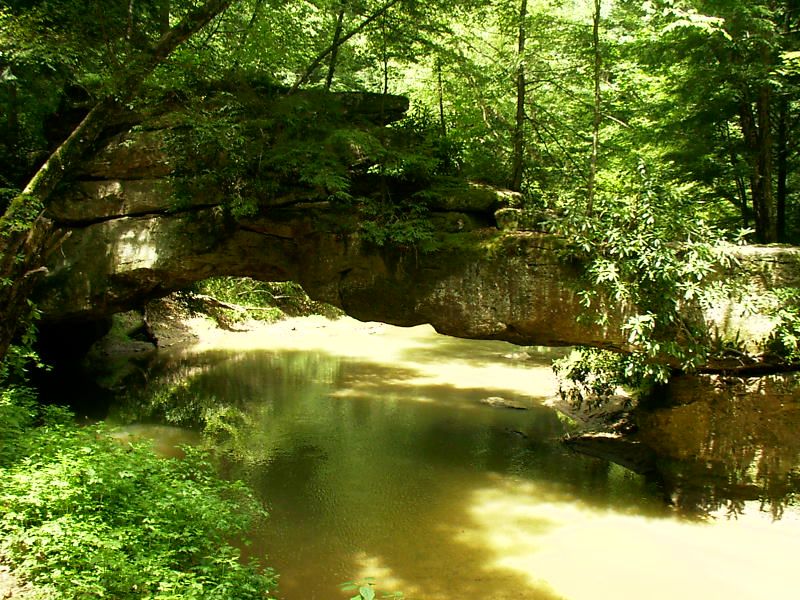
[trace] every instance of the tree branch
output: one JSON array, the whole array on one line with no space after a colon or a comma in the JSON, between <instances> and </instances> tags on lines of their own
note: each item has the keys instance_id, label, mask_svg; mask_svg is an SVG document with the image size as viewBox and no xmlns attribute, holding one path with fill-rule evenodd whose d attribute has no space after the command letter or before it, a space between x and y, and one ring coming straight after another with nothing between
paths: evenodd
<instances>
[{"instance_id":1,"label":"tree branch","mask_svg":"<svg viewBox=\"0 0 800 600\"><path fill-rule=\"evenodd\" d=\"M29 274L41 273L44 249L52 232L52 223L42 215L49 198L67 173L74 168L89 147L95 143L108 121L118 108L135 97L146 79L176 48L204 27L231 4L233 0L207 0L203 5L188 14L174 27L163 34L154 47L144 53L138 64L132 65L114 87L114 92L101 99L89 112L63 143L55 150L28 183L22 193L13 199L0 219L0 290L0 351L0 360L4 357L19 327L27 321L27 300L36 279Z\"/></svg>"},{"instance_id":2,"label":"tree branch","mask_svg":"<svg viewBox=\"0 0 800 600\"><path fill-rule=\"evenodd\" d=\"M365 29L372 23L379 18L395 5L400 3L404 0L389 0L378 10L363 21L356 27L336 40L320 53L315 58L308 66L302 75L298 77L288 93L290 95L295 93L302 84L306 83L327 57L333 52L343 45L350 39Z\"/></svg>"}]
</instances>

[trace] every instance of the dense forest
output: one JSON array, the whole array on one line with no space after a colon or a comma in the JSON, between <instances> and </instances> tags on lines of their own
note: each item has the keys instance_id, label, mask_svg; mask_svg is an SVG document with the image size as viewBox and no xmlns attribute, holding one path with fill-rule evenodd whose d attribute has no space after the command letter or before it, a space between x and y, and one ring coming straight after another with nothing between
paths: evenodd
<instances>
[{"instance_id":1,"label":"dense forest","mask_svg":"<svg viewBox=\"0 0 800 600\"><path fill-rule=\"evenodd\" d=\"M51 198L103 135L136 126L140 116L169 101L196 111L197 134L214 137L236 181L252 169L252 150L235 124L247 104L195 105L212 88L236 97L238 89L291 97L307 90L401 95L410 99L408 114L389 128L410 132L416 146L390 156L377 138L347 139L381 156L369 168L415 178L458 177L520 192L525 210L537 225L568 240L571 253L587 263L587 275L612 301L634 303L642 312L626 324L631 343L642 350L621 368L626 377L667 377L652 358L669 355L687 368L699 365L713 349L678 318L679 306L699 299L702 279L722 260L716 249L720 243L800 244L800 103L800 2L793 0L430 0L15 0L0 2L0 350L3 393L0 463L14 464L31 451L52 462L59 453L50 439L28 429L35 422L62 436L78 456L60 467L77 481L91 433L63 433L65 416L51 410L38 411L27 389L18 386L35 355L31 349L36 309L27 300L42 271L52 230L45 211ZM149 597L267 597L273 581L244 569L227 572L223 593L207 596L209 583L237 563L226 546L212 559L196 559L206 549L185 544L175 555L194 575L178 575L181 566L150 565L152 578L139 583L133 566L115 597L137 597L136 586L151 586ZM319 156L295 149L272 159L331 197L353 202L347 177ZM0 544L0 554L23 565L24 548L47 543L23 533L37 518L35 504L14 504L13 517L1 527L12 542ZM247 493L207 480L208 465L199 460L160 477L205 482L213 489L206 501L185 511L222 514L225 495ZM789 360L799 358L800 312L787 304L794 296L789 292L775 301L787 324L775 343ZM138 482L151 467L108 449L109 472L122 469ZM58 588L57 559L51 564L27 564L28 576ZM124 563L121 532L114 542L99 542L97 553L112 566ZM403 231L403 243L425 242L425 228ZM167 548L173 535L167 524L152 519ZM210 539L224 539L225 524L208 524ZM79 579L89 595L108 582ZM175 579L166 589L155 584L168 570ZM603 369L619 358L595 358ZM238 514L230 514L230 527L241 527ZM78 500L63 497L66 512Z\"/></svg>"},{"instance_id":2,"label":"dense forest","mask_svg":"<svg viewBox=\"0 0 800 600\"><path fill-rule=\"evenodd\" d=\"M435 130L448 155L448 166L470 177L524 191L532 206L602 214L613 199L628 205L646 188L679 211L691 203L692 215L727 231L747 230L750 240L760 242L793 241L798 237L796 189L792 176L797 154L797 7L791 2L638 2L618 1L416 2L399 0L382 2L208 2L197 9L196 3L176 1L85 3L54 1L4 3L2 18L2 162L4 206L22 190L50 154L68 137L76 116L98 107L100 122L111 109L133 108L162 97L165 91L190 93L200 82L240 76L268 80L290 92L309 87L402 94L412 98L412 116Z\"/></svg>"}]
</instances>

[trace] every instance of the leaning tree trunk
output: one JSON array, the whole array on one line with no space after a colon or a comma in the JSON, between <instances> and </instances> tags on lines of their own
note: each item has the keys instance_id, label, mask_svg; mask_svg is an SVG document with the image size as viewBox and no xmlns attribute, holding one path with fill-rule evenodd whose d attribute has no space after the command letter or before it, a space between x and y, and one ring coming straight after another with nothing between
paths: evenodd
<instances>
[{"instance_id":1,"label":"leaning tree trunk","mask_svg":"<svg viewBox=\"0 0 800 600\"><path fill-rule=\"evenodd\" d=\"M204 4L184 17L177 25L164 33L154 47L144 54L140 63L131 68L114 92L97 103L70 135L51 155L39 169L22 192L14 199L0 219L0 328L0 361L4 358L19 329L27 320L29 312L28 299L39 274L43 273L44 254L52 233L52 223L42 214L54 191L66 174L72 170L97 139L119 107L135 97L144 81L178 46L204 27L231 4L233 0L208 0Z\"/></svg>"},{"instance_id":2,"label":"leaning tree trunk","mask_svg":"<svg viewBox=\"0 0 800 600\"><path fill-rule=\"evenodd\" d=\"M330 54L329 67L326 78L325 89L330 90L333 81L340 45L340 40L343 30L343 25L346 8L346 0L341 0L337 20L331 45L332 49Z\"/></svg>"}]
</instances>

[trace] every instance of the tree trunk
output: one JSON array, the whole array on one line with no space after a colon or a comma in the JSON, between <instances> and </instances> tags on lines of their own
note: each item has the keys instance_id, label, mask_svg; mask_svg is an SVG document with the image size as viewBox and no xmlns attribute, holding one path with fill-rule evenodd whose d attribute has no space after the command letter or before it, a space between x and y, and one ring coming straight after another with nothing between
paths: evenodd
<instances>
[{"instance_id":1,"label":"tree trunk","mask_svg":"<svg viewBox=\"0 0 800 600\"><path fill-rule=\"evenodd\" d=\"M441 58L437 58L436 64L437 72L437 90L439 111L440 131L442 137L445 138L447 135L447 130L444 106L444 93Z\"/></svg>"},{"instance_id":2,"label":"tree trunk","mask_svg":"<svg viewBox=\"0 0 800 600\"><path fill-rule=\"evenodd\" d=\"M778 242L786 242L786 212L788 165L788 115L789 105L788 98L784 94L780 99L778 109L777 167L776 229L776 238Z\"/></svg>"},{"instance_id":3,"label":"tree trunk","mask_svg":"<svg viewBox=\"0 0 800 600\"><path fill-rule=\"evenodd\" d=\"M288 93L290 95L295 93L316 71L325 59L335 50L342 46L350 39L365 29L376 20L385 14L394 6L404 0L388 0L384 5L368 17L352 30L340 37L335 46L331 44L316 56L301 75L297 78Z\"/></svg>"},{"instance_id":4,"label":"tree trunk","mask_svg":"<svg viewBox=\"0 0 800 600\"><path fill-rule=\"evenodd\" d=\"M170 25L171 0L161 0L159 7L159 22L160 32L162 36L169 31Z\"/></svg>"},{"instance_id":5,"label":"tree trunk","mask_svg":"<svg viewBox=\"0 0 800 600\"><path fill-rule=\"evenodd\" d=\"M517 80L516 84L517 92L517 100L514 132L513 138L512 172L510 188L514 191L520 191L522 183L524 166L524 135L526 88L525 56L527 5L527 0L521 0L519 15L518 56Z\"/></svg>"},{"instance_id":6,"label":"tree trunk","mask_svg":"<svg viewBox=\"0 0 800 600\"><path fill-rule=\"evenodd\" d=\"M18 330L25 322L29 309L26 301L36 281L36 274L43 273L44 251L52 232L52 224L41 215L52 194L67 173L75 167L88 148L92 146L119 106L133 99L150 73L169 56L171 52L228 7L233 0L208 0L205 4L188 14L182 21L162 35L154 47L142 57L140 63L131 67L114 92L96 104L70 135L53 153L32 178L21 194L14 198L0 220L0 320L3 324L0 328L0 361L4 357Z\"/></svg>"},{"instance_id":7,"label":"tree trunk","mask_svg":"<svg viewBox=\"0 0 800 600\"><path fill-rule=\"evenodd\" d=\"M384 118L383 111L385 99L389 92L389 58L386 25L386 18L384 13L381 19L382 43L382 60L383 82L382 94L384 97L382 99L381 122L384 122Z\"/></svg>"},{"instance_id":8,"label":"tree trunk","mask_svg":"<svg viewBox=\"0 0 800 600\"><path fill-rule=\"evenodd\" d=\"M9 82L9 107L6 121L7 135L6 144L9 149L16 149L19 139L19 108L17 86L15 81Z\"/></svg>"},{"instance_id":9,"label":"tree trunk","mask_svg":"<svg viewBox=\"0 0 800 600\"><path fill-rule=\"evenodd\" d=\"M756 225L760 232L761 242L772 243L777 242L777 220L775 199L773 191L773 146L771 116L771 89L765 85L760 91L756 106L758 124L757 133L757 144L752 185L754 189L753 198L757 206L757 219L761 222Z\"/></svg>"},{"instance_id":10,"label":"tree trunk","mask_svg":"<svg viewBox=\"0 0 800 600\"><path fill-rule=\"evenodd\" d=\"M135 17L134 13L135 1L133 0L129 0L127 14L127 23L126 40L130 41L133 39L134 31L134 27Z\"/></svg>"},{"instance_id":11,"label":"tree trunk","mask_svg":"<svg viewBox=\"0 0 800 600\"><path fill-rule=\"evenodd\" d=\"M593 25L593 68L594 91L592 144L587 199L587 217L592 215L594 202L599 150L599 139L601 119L601 94L600 83L602 60L600 49L599 31L601 15L601 0L595 0L594 4Z\"/></svg>"},{"instance_id":12,"label":"tree trunk","mask_svg":"<svg viewBox=\"0 0 800 600\"><path fill-rule=\"evenodd\" d=\"M772 183L773 173L771 119L771 90L765 85L759 90L754 109L753 104L745 101L740 107L740 120L744 139L749 154L750 166L750 187L757 241L761 243L777 242L777 228L776 209Z\"/></svg>"},{"instance_id":13,"label":"tree trunk","mask_svg":"<svg viewBox=\"0 0 800 600\"><path fill-rule=\"evenodd\" d=\"M334 75L340 45L339 41L341 37L343 29L343 24L346 6L346 0L341 0L333 38L331 45L332 49L330 55L329 67L326 79L325 89L330 91Z\"/></svg>"}]
</instances>

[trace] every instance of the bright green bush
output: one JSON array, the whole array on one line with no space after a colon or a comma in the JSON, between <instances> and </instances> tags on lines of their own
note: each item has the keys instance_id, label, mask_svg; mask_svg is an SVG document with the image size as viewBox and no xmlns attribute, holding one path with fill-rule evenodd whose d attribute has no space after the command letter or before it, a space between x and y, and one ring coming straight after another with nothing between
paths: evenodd
<instances>
[{"instance_id":1,"label":"bright green bush","mask_svg":"<svg viewBox=\"0 0 800 600\"><path fill-rule=\"evenodd\" d=\"M266 517L265 512L243 484L221 481L202 453L188 449L184 460L159 458L145 445L122 444L105 434L101 427L76 427L69 412L53 408L42 411L40 426L26 427L32 420L30 405L21 406L5 392L0 411L16 418L0 422L0 438L12 448L0 457L0 552L20 576L31 582L41 597L65 599L116 598L247 600L269 598L277 579L270 570L243 564L231 541L242 538L255 519Z\"/></svg>"},{"instance_id":2,"label":"bright green bush","mask_svg":"<svg viewBox=\"0 0 800 600\"><path fill-rule=\"evenodd\" d=\"M281 282L264 282L245 277L216 277L199 282L194 287L195 291L241 308L240 314L229 314L228 317L233 320L247 317L269 322L276 321L286 316L303 316L318 314L329 317L338 317L341 313L331 306L311 299L299 284L291 281Z\"/></svg>"}]
</instances>

